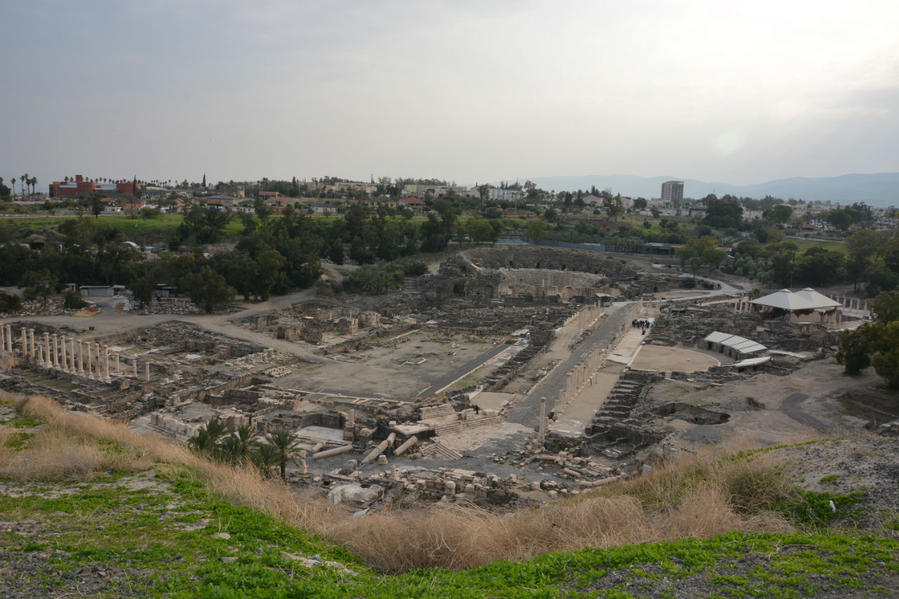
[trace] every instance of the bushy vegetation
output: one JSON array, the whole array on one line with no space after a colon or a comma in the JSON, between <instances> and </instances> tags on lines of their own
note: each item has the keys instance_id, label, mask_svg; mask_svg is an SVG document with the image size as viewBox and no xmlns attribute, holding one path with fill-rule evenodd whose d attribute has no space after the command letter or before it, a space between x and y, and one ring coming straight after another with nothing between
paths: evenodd
<instances>
[{"instance_id":1,"label":"bushy vegetation","mask_svg":"<svg viewBox=\"0 0 899 599\"><path fill-rule=\"evenodd\" d=\"M9 313L16 312L21 309L22 305L21 297L12 294L8 294L4 292L0 292L0 312L5 313Z\"/></svg>"},{"instance_id":2,"label":"bushy vegetation","mask_svg":"<svg viewBox=\"0 0 899 599\"><path fill-rule=\"evenodd\" d=\"M54 294L67 283L88 284L123 284L133 288L137 302L148 305L158 284L171 285L209 312L228 301L235 292L247 299L265 300L272 294L313 285L322 274L321 259L328 259L340 265L348 258L361 265L391 262L423 252L441 252L450 241L493 242L503 226L498 222L481 218L458 219L458 207L443 199L432 202L434 210L423 222L415 220L406 210L380 207L373 211L360 205L352 205L344 215L331 218L314 218L287 206L280 216L241 215L242 229L235 249L208 256L199 251L203 245L221 241L234 216L230 212L195 205L175 228L170 228L169 246L182 254L163 254L160 261L146 261L140 252L125 244L123 229L104 221L85 218L62 219L41 250L33 250L18 243L7 243L18 236L10 227L0 228L0 284L26 286L31 297ZM349 281L347 289L369 292L397 287L395 266L367 270ZM407 277L423 272L422 267L404 262L399 268ZM196 248L192 254L182 250Z\"/></svg>"},{"instance_id":3,"label":"bushy vegetation","mask_svg":"<svg viewBox=\"0 0 899 599\"><path fill-rule=\"evenodd\" d=\"M798 243L791 240L763 244L754 239L743 240L734 246L731 259L724 263L723 271L755 279L771 284L786 286L808 285L813 286L825 286L845 282L864 283L866 291L873 296L880 292L895 289L899 283L899 238L894 231L859 230L846 238L846 252L814 246L801 251Z\"/></svg>"},{"instance_id":4,"label":"bushy vegetation","mask_svg":"<svg viewBox=\"0 0 899 599\"><path fill-rule=\"evenodd\" d=\"M840 347L836 357L843 366L846 374L857 375L873 364L876 373L884 379L887 389L899 389L899 292L882 292L873 300L873 310L877 320L852 331L843 332L840 337Z\"/></svg>"},{"instance_id":5,"label":"bushy vegetation","mask_svg":"<svg viewBox=\"0 0 899 599\"><path fill-rule=\"evenodd\" d=\"M278 466L282 480L286 479L286 468L288 463L305 458L305 452L299 448L297 441L287 431L276 431L260 436L250 425L244 425L231 429L217 418L212 418L204 425L200 427L188 443L191 448L214 459L234 465L254 465L265 478L270 478L273 467Z\"/></svg>"}]
</instances>

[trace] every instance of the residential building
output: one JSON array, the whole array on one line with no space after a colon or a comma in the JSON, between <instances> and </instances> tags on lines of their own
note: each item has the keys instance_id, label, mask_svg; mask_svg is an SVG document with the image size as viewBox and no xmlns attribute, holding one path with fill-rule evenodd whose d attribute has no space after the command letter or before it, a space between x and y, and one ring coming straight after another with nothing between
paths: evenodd
<instances>
[{"instance_id":1,"label":"residential building","mask_svg":"<svg viewBox=\"0 0 899 599\"><path fill-rule=\"evenodd\" d=\"M661 188L662 196L662 203L668 207L674 207L677 211L683 202L683 196L684 182L682 181L671 180L663 183Z\"/></svg>"},{"instance_id":2,"label":"residential building","mask_svg":"<svg viewBox=\"0 0 899 599\"><path fill-rule=\"evenodd\" d=\"M135 182L131 181L127 182L105 182L101 183L86 179L81 175L76 175L74 181L53 182L49 186L49 193L50 197L77 197L86 196L96 193L104 195L114 195L125 194L138 195L141 191L141 186Z\"/></svg>"}]
</instances>

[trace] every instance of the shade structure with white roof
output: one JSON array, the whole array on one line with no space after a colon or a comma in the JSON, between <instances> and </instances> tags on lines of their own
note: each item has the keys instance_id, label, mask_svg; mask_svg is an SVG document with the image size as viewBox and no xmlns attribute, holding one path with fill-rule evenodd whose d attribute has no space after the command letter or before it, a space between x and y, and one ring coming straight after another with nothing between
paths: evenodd
<instances>
[{"instance_id":1,"label":"shade structure with white roof","mask_svg":"<svg viewBox=\"0 0 899 599\"><path fill-rule=\"evenodd\" d=\"M792 292L788 289L782 289L777 292L764 296L752 301L751 303L758 306L763 306L790 311L823 309L839 307L841 304L810 288L806 288L800 291Z\"/></svg>"},{"instance_id":2,"label":"shade structure with white roof","mask_svg":"<svg viewBox=\"0 0 899 599\"><path fill-rule=\"evenodd\" d=\"M756 355L767 350L766 347L752 340L733 334L716 331L704 337L703 341L706 349L725 354L734 359L741 360Z\"/></svg>"},{"instance_id":3,"label":"shade structure with white roof","mask_svg":"<svg viewBox=\"0 0 899 599\"><path fill-rule=\"evenodd\" d=\"M764 313L768 313L775 316L784 315L792 322L814 323L839 322L841 304L811 288L807 288L794 292L788 289L782 289L778 291L751 301L754 308Z\"/></svg>"}]
</instances>

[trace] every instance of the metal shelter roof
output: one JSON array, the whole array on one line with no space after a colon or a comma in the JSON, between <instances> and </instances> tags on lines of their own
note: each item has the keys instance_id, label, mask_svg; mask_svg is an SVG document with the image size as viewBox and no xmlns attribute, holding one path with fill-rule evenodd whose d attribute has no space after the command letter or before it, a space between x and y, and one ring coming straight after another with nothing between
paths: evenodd
<instances>
[{"instance_id":1,"label":"metal shelter roof","mask_svg":"<svg viewBox=\"0 0 899 599\"><path fill-rule=\"evenodd\" d=\"M789 311L821 309L839 307L841 304L810 288L806 288L796 292L792 292L788 289L782 289L776 292L762 297L752 301L751 304L776 308Z\"/></svg>"},{"instance_id":2,"label":"metal shelter roof","mask_svg":"<svg viewBox=\"0 0 899 599\"><path fill-rule=\"evenodd\" d=\"M741 354L751 354L766 351L766 347L752 340L736 335L715 331L704 338L705 341L718 344L733 349Z\"/></svg>"}]
</instances>

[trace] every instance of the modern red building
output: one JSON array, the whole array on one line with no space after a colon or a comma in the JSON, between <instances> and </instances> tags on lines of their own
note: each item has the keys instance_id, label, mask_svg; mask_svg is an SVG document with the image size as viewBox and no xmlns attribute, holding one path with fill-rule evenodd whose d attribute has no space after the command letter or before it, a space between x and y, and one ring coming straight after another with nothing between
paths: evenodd
<instances>
[{"instance_id":1,"label":"modern red building","mask_svg":"<svg viewBox=\"0 0 899 599\"><path fill-rule=\"evenodd\" d=\"M49 187L49 193L50 197L77 197L88 196L93 193L97 193L103 195L113 195L126 194L137 195L140 191L140 185L135 182L111 183L101 183L94 181L88 181L81 175L76 175L75 181L52 182Z\"/></svg>"}]
</instances>

